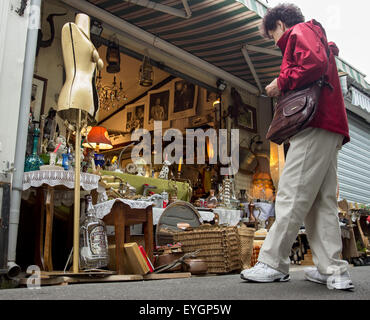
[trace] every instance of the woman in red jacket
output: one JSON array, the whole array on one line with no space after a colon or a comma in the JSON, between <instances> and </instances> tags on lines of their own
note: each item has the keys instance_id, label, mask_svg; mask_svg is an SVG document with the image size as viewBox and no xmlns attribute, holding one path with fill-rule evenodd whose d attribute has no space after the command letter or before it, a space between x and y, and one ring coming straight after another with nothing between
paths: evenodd
<instances>
[{"instance_id":1,"label":"woman in red jacket","mask_svg":"<svg viewBox=\"0 0 370 320\"><path fill-rule=\"evenodd\" d=\"M328 285L329 288L342 289L352 289L353 285L347 269L348 262L340 259L342 244L339 224L336 194L337 182L337 155L340 148L350 140L349 135L347 116L335 61L338 50L334 43L330 43L326 46L327 41L325 32L322 26L314 20L305 23L300 9L292 4L281 4L267 11L262 24L264 35L274 40L282 51L283 59L279 77L266 87L266 94L271 97L276 97L290 90L298 89L318 80L324 75L328 85L322 88L316 115L308 127L291 138L285 166L279 183L275 206L276 219L268 234L260 252L257 265L252 268L241 271L241 279L260 282L289 281L290 251L300 228L304 224L316 267L305 269L305 276L307 280Z\"/></svg>"}]
</instances>

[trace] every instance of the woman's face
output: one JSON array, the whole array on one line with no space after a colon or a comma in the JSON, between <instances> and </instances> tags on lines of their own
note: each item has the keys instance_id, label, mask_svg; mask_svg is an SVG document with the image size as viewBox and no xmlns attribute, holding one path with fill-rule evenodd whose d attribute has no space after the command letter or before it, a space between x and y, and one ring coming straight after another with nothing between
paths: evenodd
<instances>
[{"instance_id":1,"label":"woman's face","mask_svg":"<svg viewBox=\"0 0 370 320\"><path fill-rule=\"evenodd\" d=\"M282 21L278 20L276 26L275 30L271 31L268 31L269 36L274 39L276 45L280 39L285 32L288 28L287 27Z\"/></svg>"}]
</instances>

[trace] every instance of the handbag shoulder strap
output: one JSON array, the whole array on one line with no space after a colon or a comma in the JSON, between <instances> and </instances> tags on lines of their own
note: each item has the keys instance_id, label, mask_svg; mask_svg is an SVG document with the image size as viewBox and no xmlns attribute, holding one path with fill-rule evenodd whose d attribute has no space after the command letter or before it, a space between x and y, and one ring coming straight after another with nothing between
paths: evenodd
<instances>
[{"instance_id":1,"label":"handbag shoulder strap","mask_svg":"<svg viewBox=\"0 0 370 320\"><path fill-rule=\"evenodd\" d=\"M326 35L325 31L322 27L321 24L318 23L318 25L323 31L324 36L325 34L325 38L324 38L320 35L317 32L311 25L307 24L306 24L316 35L320 40L324 47L327 55L327 65L326 70L322 76L321 78L321 82L322 82L321 86L327 86L332 90L333 90L333 86L326 80L325 81L325 76L329 68L330 60L330 56L331 52L327 41L326 39Z\"/></svg>"},{"instance_id":2,"label":"handbag shoulder strap","mask_svg":"<svg viewBox=\"0 0 370 320\"><path fill-rule=\"evenodd\" d=\"M306 23L306 27L307 25L316 35L320 40L320 41L323 45L326 51L328 59L330 58L330 49L327 41L326 34L325 30L323 28L320 23L316 22L319 27L321 28L323 33L325 37L323 37L319 34L318 34L317 30L314 29L310 24Z\"/></svg>"}]
</instances>

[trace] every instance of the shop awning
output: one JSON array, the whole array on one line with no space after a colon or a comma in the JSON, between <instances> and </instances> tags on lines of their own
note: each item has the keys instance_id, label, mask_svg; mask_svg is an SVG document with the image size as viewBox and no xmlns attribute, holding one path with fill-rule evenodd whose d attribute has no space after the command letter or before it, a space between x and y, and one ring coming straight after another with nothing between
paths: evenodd
<instances>
[{"instance_id":1,"label":"shop awning","mask_svg":"<svg viewBox=\"0 0 370 320\"><path fill-rule=\"evenodd\" d=\"M149 1L131 0L88 0L88 2L133 25L203 60L252 85L259 92L279 74L281 61L281 53L272 40L262 37L259 30L262 18L266 12L268 6L256 0L152 0L149 9L138 4ZM365 80L365 75L340 58L336 58L338 70L345 72L367 90L370 86ZM155 3L172 8L179 12L183 11L182 17L166 12L160 11L154 7Z\"/></svg>"},{"instance_id":2,"label":"shop awning","mask_svg":"<svg viewBox=\"0 0 370 320\"><path fill-rule=\"evenodd\" d=\"M350 77L354 80L365 89L370 89L370 85L366 82L364 74L346 62L341 58L337 57L336 62L338 70L344 72Z\"/></svg>"},{"instance_id":3,"label":"shop awning","mask_svg":"<svg viewBox=\"0 0 370 320\"><path fill-rule=\"evenodd\" d=\"M188 18L180 17L150 8L146 8L123 0L89 0L90 3L142 29L231 74L249 83L260 90L273 80L279 74L281 59L281 54L276 48L273 41L263 38L260 34L259 29L261 18L268 8L256 0L188 0L192 15ZM155 1L179 10L184 10L184 1L178 0Z\"/></svg>"},{"instance_id":4,"label":"shop awning","mask_svg":"<svg viewBox=\"0 0 370 320\"><path fill-rule=\"evenodd\" d=\"M352 101L351 101L353 105L358 106L363 110L370 114L370 97L366 95L354 87L353 86L350 88L352 95Z\"/></svg>"}]
</instances>

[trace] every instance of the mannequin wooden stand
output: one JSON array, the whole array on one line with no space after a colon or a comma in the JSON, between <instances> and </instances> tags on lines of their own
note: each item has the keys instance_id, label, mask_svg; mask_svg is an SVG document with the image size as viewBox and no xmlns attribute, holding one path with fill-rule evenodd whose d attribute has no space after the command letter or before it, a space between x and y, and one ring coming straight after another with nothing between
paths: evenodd
<instances>
[{"instance_id":1,"label":"mannequin wooden stand","mask_svg":"<svg viewBox=\"0 0 370 320\"><path fill-rule=\"evenodd\" d=\"M79 273L79 246L80 212L80 154L81 134L81 130L80 126L81 122L81 109L78 112L78 117L76 125L76 129L75 152L75 178L74 201L74 223L73 246L73 273Z\"/></svg>"}]
</instances>

